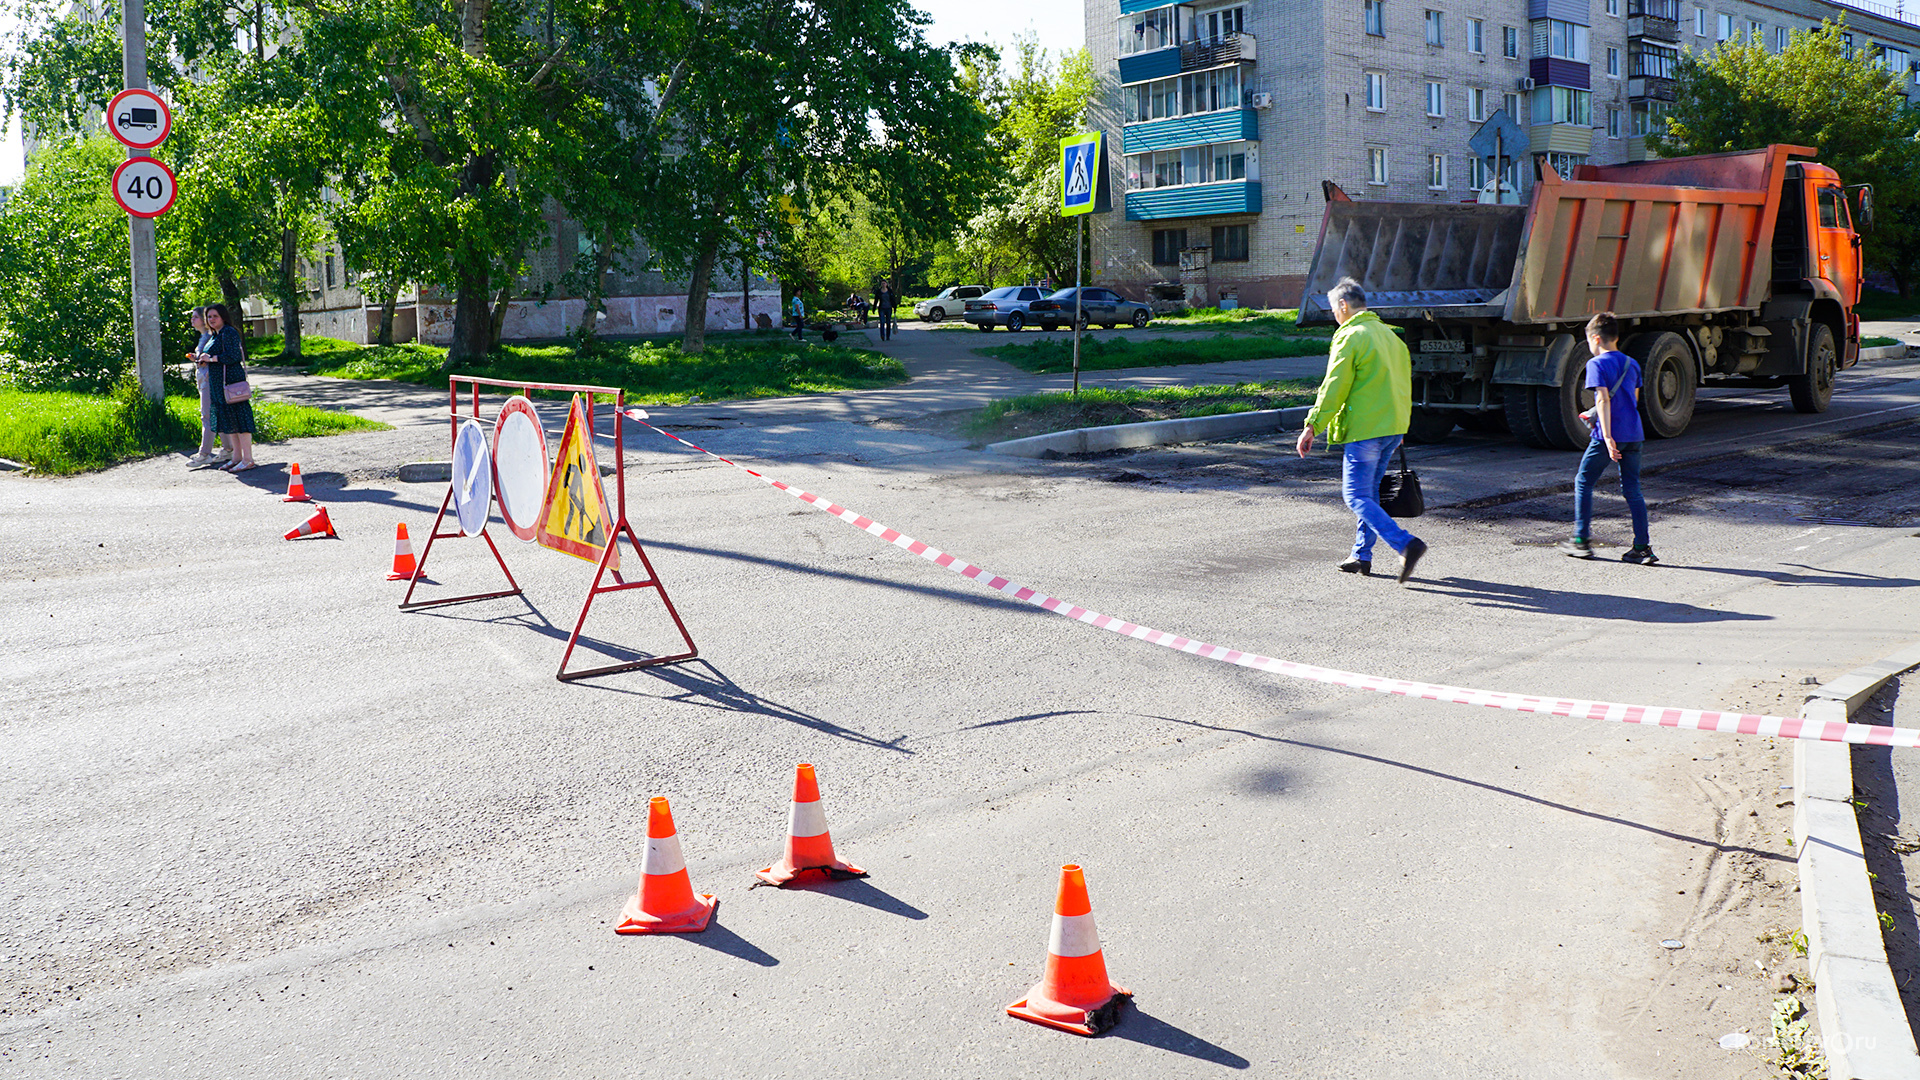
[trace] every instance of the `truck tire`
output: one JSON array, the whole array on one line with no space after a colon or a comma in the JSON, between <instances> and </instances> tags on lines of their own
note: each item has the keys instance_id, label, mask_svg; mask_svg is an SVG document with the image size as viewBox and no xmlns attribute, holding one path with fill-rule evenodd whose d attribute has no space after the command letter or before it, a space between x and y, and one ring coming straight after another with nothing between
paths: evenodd
<instances>
[{"instance_id":1,"label":"truck tire","mask_svg":"<svg viewBox=\"0 0 1920 1080\"><path fill-rule=\"evenodd\" d=\"M1592 436L1579 414L1593 405L1594 393L1584 387L1585 377L1584 364L1570 357L1562 373L1562 385L1535 387L1535 411L1543 433L1550 444L1561 450L1584 449Z\"/></svg>"},{"instance_id":2,"label":"truck tire","mask_svg":"<svg viewBox=\"0 0 1920 1080\"><path fill-rule=\"evenodd\" d=\"M1549 448L1550 444L1541 428L1535 405L1535 387L1521 384L1502 384L1501 388L1504 400L1504 413L1510 432L1526 446L1537 448Z\"/></svg>"},{"instance_id":3,"label":"truck tire","mask_svg":"<svg viewBox=\"0 0 1920 1080\"><path fill-rule=\"evenodd\" d=\"M1455 423L1454 410L1428 409L1415 407L1411 414L1405 442L1415 445L1428 445L1443 442L1451 433Z\"/></svg>"},{"instance_id":4,"label":"truck tire","mask_svg":"<svg viewBox=\"0 0 1920 1080\"><path fill-rule=\"evenodd\" d=\"M1640 364L1642 377L1639 405L1647 435L1652 438L1674 438L1685 430L1694 412L1697 376L1693 355L1683 337L1671 332L1640 334L1628 341L1626 351Z\"/></svg>"},{"instance_id":5,"label":"truck tire","mask_svg":"<svg viewBox=\"0 0 1920 1080\"><path fill-rule=\"evenodd\" d=\"M1793 407L1799 413L1818 413L1826 411L1831 401L1837 362L1837 353L1832 330L1824 323L1814 323L1809 336L1806 374L1788 377L1787 383Z\"/></svg>"}]
</instances>

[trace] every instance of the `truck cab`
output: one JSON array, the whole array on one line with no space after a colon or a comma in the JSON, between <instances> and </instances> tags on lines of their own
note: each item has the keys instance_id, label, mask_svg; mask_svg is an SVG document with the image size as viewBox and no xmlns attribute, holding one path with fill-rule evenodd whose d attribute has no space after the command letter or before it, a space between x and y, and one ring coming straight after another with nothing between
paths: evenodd
<instances>
[{"instance_id":1,"label":"truck cab","mask_svg":"<svg viewBox=\"0 0 1920 1080\"><path fill-rule=\"evenodd\" d=\"M1785 287L1798 280L1811 286L1816 297L1837 304L1844 312L1841 352L1844 363L1856 362L1859 348L1859 319L1853 309L1860 299L1863 282L1863 253L1861 235L1855 228L1846 192L1835 170L1813 162L1793 162L1787 166L1773 247L1775 282Z\"/></svg>"}]
</instances>

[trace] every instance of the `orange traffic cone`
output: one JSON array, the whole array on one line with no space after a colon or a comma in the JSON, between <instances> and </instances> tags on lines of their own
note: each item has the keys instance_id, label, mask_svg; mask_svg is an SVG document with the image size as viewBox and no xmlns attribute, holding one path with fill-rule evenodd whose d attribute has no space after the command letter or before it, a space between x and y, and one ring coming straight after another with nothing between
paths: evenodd
<instances>
[{"instance_id":1,"label":"orange traffic cone","mask_svg":"<svg viewBox=\"0 0 1920 1080\"><path fill-rule=\"evenodd\" d=\"M1122 1004L1132 996L1129 990L1109 982L1082 869L1079 865L1063 865L1055 914L1052 922L1049 950L1041 982L1031 990L1026 998L1007 1007L1007 1014L1040 1024L1088 1036L1097 1035L1117 1023Z\"/></svg>"},{"instance_id":2,"label":"orange traffic cone","mask_svg":"<svg viewBox=\"0 0 1920 1080\"><path fill-rule=\"evenodd\" d=\"M757 876L766 884L784 886L804 872L818 871L836 880L868 876L864 870L839 860L835 856L820 799L814 765L802 763L797 766L789 820L789 831L783 859L775 865L757 872Z\"/></svg>"},{"instance_id":3,"label":"orange traffic cone","mask_svg":"<svg viewBox=\"0 0 1920 1080\"><path fill-rule=\"evenodd\" d=\"M717 903L713 895L694 895L667 800L663 797L653 797L649 804L648 841L638 893L625 905L616 933L627 934L699 932L706 929Z\"/></svg>"},{"instance_id":4,"label":"orange traffic cone","mask_svg":"<svg viewBox=\"0 0 1920 1080\"><path fill-rule=\"evenodd\" d=\"M282 502L311 502L305 491L300 466L297 462L291 465L288 490Z\"/></svg>"},{"instance_id":5,"label":"orange traffic cone","mask_svg":"<svg viewBox=\"0 0 1920 1080\"><path fill-rule=\"evenodd\" d=\"M387 580L413 580L418 574L417 562L411 547L406 525L398 522L392 572L388 575Z\"/></svg>"},{"instance_id":6,"label":"orange traffic cone","mask_svg":"<svg viewBox=\"0 0 1920 1080\"><path fill-rule=\"evenodd\" d=\"M337 538L337 533L334 529L326 508L322 505L316 507L316 512L303 524L285 535L285 539L290 540L309 535L319 535Z\"/></svg>"}]
</instances>

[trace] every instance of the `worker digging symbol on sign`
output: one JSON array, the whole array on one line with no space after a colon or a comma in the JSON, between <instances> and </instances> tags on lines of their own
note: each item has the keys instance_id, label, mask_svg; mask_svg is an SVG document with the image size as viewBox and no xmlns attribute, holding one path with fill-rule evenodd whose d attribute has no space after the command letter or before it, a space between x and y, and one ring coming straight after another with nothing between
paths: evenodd
<instances>
[{"instance_id":1,"label":"worker digging symbol on sign","mask_svg":"<svg viewBox=\"0 0 1920 1080\"><path fill-rule=\"evenodd\" d=\"M598 466L588 442L591 429L583 398L576 396L560 444L537 530L537 539L542 546L596 563L614 538L609 525L609 504L600 479ZM608 565L618 570L619 558L617 547Z\"/></svg>"}]
</instances>

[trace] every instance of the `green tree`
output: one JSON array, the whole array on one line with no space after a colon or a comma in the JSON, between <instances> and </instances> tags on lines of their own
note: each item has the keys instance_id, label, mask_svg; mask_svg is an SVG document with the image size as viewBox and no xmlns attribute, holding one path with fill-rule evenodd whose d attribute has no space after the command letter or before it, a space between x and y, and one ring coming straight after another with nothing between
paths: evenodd
<instances>
[{"instance_id":1,"label":"green tree","mask_svg":"<svg viewBox=\"0 0 1920 1080\"><path fill-rule=\"evenodd\" d=\"M1824 22L1819 31L1794 31L1785 50L1770 54L1759 41L1731 40L1704 54L1683 54L1676 73L1676 99L1665 131L1649 139L1649 146L1664 157L1753 149L1777 142L1816 147L1821 161L1837 170L1845 184L1873 184L1877 203L1875 228L1866 235L1867 262L1892 274L1904 297L1910 297L1920 258L1920 114L1901 93L1905 73L1891 74L1863 49L1849 50L1845 20Z\"/></svg>"}]
</instances>

